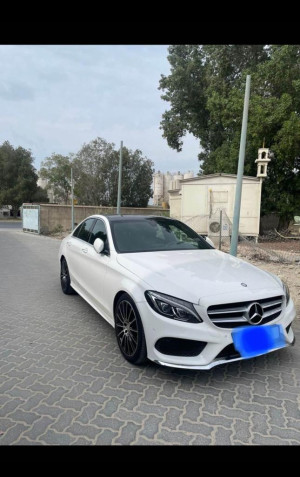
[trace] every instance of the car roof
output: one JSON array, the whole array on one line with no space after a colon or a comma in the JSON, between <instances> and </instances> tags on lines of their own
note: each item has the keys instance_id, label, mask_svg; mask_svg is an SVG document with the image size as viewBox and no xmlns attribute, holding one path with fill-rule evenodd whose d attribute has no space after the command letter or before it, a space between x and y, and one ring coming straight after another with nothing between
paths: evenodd
<instances>
[{"instance_id":1,"label":"car roof","mask_svg":"<svg viewBox=\"0 0 300 477\"><path fill-rule=\"evenodd\" d=\"M132 221L137 221L143 219L145 220L151 218L156 218L154 219L160 218L169 219L169 217L160 216L156 215L133 215L127 214L129 215L108 215L104 216L111 222L115 222Z\"/></svg>"}]
</instances>

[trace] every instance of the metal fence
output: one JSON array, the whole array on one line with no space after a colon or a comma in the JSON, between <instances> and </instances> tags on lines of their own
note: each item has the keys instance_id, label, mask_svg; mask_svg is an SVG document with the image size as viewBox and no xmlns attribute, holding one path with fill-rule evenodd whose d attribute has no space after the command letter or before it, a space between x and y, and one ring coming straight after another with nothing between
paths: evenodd
<instances>
[{"instance_id":1,"label":"metal fence","mask_svg":"<svg viewBox=\"0 0 300 477\"><path fill-rule=\"evenodd\" d=\"M246 237L239 235L238 252L240 256L247 256L250 258L260 259L260 260L294 264L297 263L300 265L300 238L294 238L292 242L288 240L274 241L264 241L264 237L259 237L257 243L251 241Z\"/></svg>"},{"instance_id":2,"label":"metal fence","mask_svg":"<svg viewBox=\"0 0 300 477\"><path fill-rule=\"evenodd\" d=\"M238 241L238 256L246 258L250 258L283 263L300 263L300 236L287 239L274 237L273 240L264 236L245 236L239 232ZM185 216L180 218L176 217L188 225L198 233L209 237L213 241L215 248L223 251L229 253L231 240L232 228L232 223L225 211L219 208L212 216L207 215Z\"/></svg>"}]
</instances>

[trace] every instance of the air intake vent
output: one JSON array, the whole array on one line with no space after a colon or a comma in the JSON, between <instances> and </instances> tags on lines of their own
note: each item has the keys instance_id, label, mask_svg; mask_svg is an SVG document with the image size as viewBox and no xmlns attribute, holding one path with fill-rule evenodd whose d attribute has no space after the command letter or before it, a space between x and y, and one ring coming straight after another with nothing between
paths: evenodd
<instances>
[{"instance_id":1,"label":"air intake vent","mask_svg":"<svg viewBox=\"0 0 300 477\"><path fill-rule=\"evenodd\" d=\"M158 351L164 354L169 355L187 357L198 356L203 350L207 344L206 342L185 339L166 337L165 338L161 338L156 342L155 347Z\"/></svg>"}]
</instances>

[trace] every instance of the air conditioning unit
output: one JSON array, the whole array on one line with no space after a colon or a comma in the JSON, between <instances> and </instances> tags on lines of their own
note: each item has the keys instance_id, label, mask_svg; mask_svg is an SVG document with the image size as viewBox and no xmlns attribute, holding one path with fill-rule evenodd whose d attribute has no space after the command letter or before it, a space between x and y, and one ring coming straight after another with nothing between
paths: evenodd
<instances>
[{"instance_id":1,"label":"air conditioning unit","mask_svg":"<svg viewBox=\"0 0 300 477\"><path fill-rule=\"evenodd\" d=\"M209 224L209 230L210 234L215 235L219 235L220 231L221 225L218 221L214 221Z\"/></svg>"},{"instance_id":2,"label":"air conditioning unit","mask_svg":"<svg viewBox=\"0 0 300 477\"><path fill-rule=\"evenodd\" d=\"M220 232L222 237L229 237L231 234L231 223L225 211L222 211L222 215L221 217L220 210L216 211L209 220L208 229L208 236L211 237L215 237L220 236ZM222 231L221 229L222 226Z\"/></svg>"}]
</instances>

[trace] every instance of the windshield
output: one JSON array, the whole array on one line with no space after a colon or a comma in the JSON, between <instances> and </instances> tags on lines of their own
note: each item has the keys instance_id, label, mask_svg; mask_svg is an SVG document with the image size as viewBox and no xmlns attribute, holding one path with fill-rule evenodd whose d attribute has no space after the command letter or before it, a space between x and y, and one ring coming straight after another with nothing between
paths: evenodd
<instances>
[{"instance_id":1,"label":"windshield","mask_svg":"<svg viewBox=\"0 0 300 477\"><path fill-rule=\"evenodd\" d=\"M174 219L169 219L156 217L129 220L111 221L111 226L115 247L118 253L129 253L142 252L178 250L213 249L206 241L190 228L181 222Z\"/></svg>"}]
</instances>

